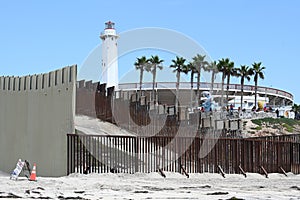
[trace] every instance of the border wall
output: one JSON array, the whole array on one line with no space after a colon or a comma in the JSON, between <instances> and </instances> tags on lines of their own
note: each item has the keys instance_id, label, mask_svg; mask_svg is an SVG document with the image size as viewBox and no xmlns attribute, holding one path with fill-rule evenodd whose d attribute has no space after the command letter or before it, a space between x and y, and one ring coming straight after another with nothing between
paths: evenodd
<instances>
[{"instance_id":1,"label":"border wall","mask_svg":"<svg viewBox=\"0 0 300 200\"><path fill-rule=\"evenodd\" d=\"M66 175L67 161L66 157L67 151L67 145L66 134L74 131L75 106L76 92L77 65L73 65L44 74L32 75L20 77L0 77L0 170L9 173L14 169L18 159L27 160L37 163L37 172L38 176L59 176Z\"/></svg>"},{"instance_id":2,"label":"border wall","mask_svg":"<svg viewBox=\"0 0 300 200\"><path fill-rule=\"evenodd\" d=\"M254 173L264 174L264 169L268 173L280 173L291 172L295 174L300 174L300 143L288 142L275 139L240 139L226 138L214 139L195 137L175 137L163 136L145 137L123 136L110 136L90 135L68 134L68 174L73 173L146 173L158 171L160 169L164 171L183 173L185 171L188 173L221 173L220 168L227 174Z\"/></svg>"},{"instance_id":3,"label":"border wall","mask_svg":"<svg viewBox=\"0 0 300 200\"><path fill-rule=\"evenodd\" d=\"M191 114L185 106L179 107L177 112L174 105L161 104L155 105L145 96L139 97L139 93L136 91L114 91L114 87L110 87L106 89L106 84L99 84L96 91L95 98L96 115L100 120L116 124L121 128L131 131L141 136L175 136L178 132L179 126L183 128L194 130L196 126L197 135L204 137L208 134L212 135L213 134L218 137L231 138L241 137L242 124L240 119L227 116L226 113L220 112L204 112L196 111ZM190 133L187 131L186 136ZM194 134L192 131L190 134Z\"/></svg>"},{"instance_id":4,"label":"border wall","mask_svg":"<svg viewBox=\"0 0 300 200\"><path fill-rule=\"evenodd\" d=\"M76 115L85 115L91 117L96 118L95 103L95 93L99 84L99 82L94 82L90 81L80 80L81 81L77 81L76 101Z\"/></svg>"}]
</instances>

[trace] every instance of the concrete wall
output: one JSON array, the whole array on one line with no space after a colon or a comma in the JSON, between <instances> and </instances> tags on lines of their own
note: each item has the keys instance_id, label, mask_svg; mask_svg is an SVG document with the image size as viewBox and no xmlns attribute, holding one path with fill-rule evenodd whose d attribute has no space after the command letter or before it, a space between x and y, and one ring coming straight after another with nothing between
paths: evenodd
<instances>
[{"instance_id":1,"label":"concrete wall","mask_svg":"<svg viewBox=\"0 0 300 200\"><path fill-rule=\"evenodd\" d=\"M74 127L77 66L74 66L66 67L49 73L22 77L0 77L0 171L11 172L14 168L16 163L19 158L28 160L32 163L37 162L37 176L60 176L66 174L67 161L66 156L67 145L66 140L66 133L74 133Z\"/></svg>"}]
</instances>

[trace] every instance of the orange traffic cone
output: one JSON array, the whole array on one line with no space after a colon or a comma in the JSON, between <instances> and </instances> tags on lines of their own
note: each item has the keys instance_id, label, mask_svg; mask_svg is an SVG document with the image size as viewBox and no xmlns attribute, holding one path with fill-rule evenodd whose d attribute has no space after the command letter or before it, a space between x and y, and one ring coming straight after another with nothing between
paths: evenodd
<instances>
[{"instance_id":1,"label":"orange traffic cone","mask_svg":"<svg viewBox=\"0 0 300 200\"><path fill-rule=\"evenodd\" d=\"M34 164L29 180L32 181L36 181L36 163L34 163Z\"/></svg>"}]
</instances>

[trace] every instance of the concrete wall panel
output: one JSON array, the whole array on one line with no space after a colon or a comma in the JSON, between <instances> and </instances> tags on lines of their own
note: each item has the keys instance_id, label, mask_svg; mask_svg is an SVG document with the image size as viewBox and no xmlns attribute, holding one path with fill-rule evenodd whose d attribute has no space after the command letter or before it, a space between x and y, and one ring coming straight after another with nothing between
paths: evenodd
<instances>
[{"instance_id":1,"label":"concrete wall panel","mask_svg":"<svg viewBox=\"0 0 300 200\"><path fill-rule=\"evenodd\" d=\"M44 74L20 77L0 77L0 170L10 173L13 170L18 159L27 160L37 163L37 176L61 176L66 174L67 161L66 156L67 145L66 134L74 132L75 103L76 87L76 74L77 66L75 65Z\"/></svg>"}]
</instances>

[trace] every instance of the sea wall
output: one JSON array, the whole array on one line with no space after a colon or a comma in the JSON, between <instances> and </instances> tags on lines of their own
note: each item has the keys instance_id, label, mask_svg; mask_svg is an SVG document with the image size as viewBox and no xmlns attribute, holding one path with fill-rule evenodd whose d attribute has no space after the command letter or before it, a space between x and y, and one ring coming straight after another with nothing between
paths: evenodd
<instances>
[{"instance_id":1,"label":"sea wall","mask_svg":"<svg viewBox=\"0 0 300 200\"><path fill-rule=\"evenodd\" d=\"M73 65L44 74L32 75L20 77L0 77L0 171L11 172L15 167L16 162L19 158L28 160L32 163L36 162L37 166L37 176L61 176L66 174L67 163L66 162L67 143L66 136L67 133L74 133L75 104L76 98L76 88L77 66Z\"/></svg>"}]
</instances>

